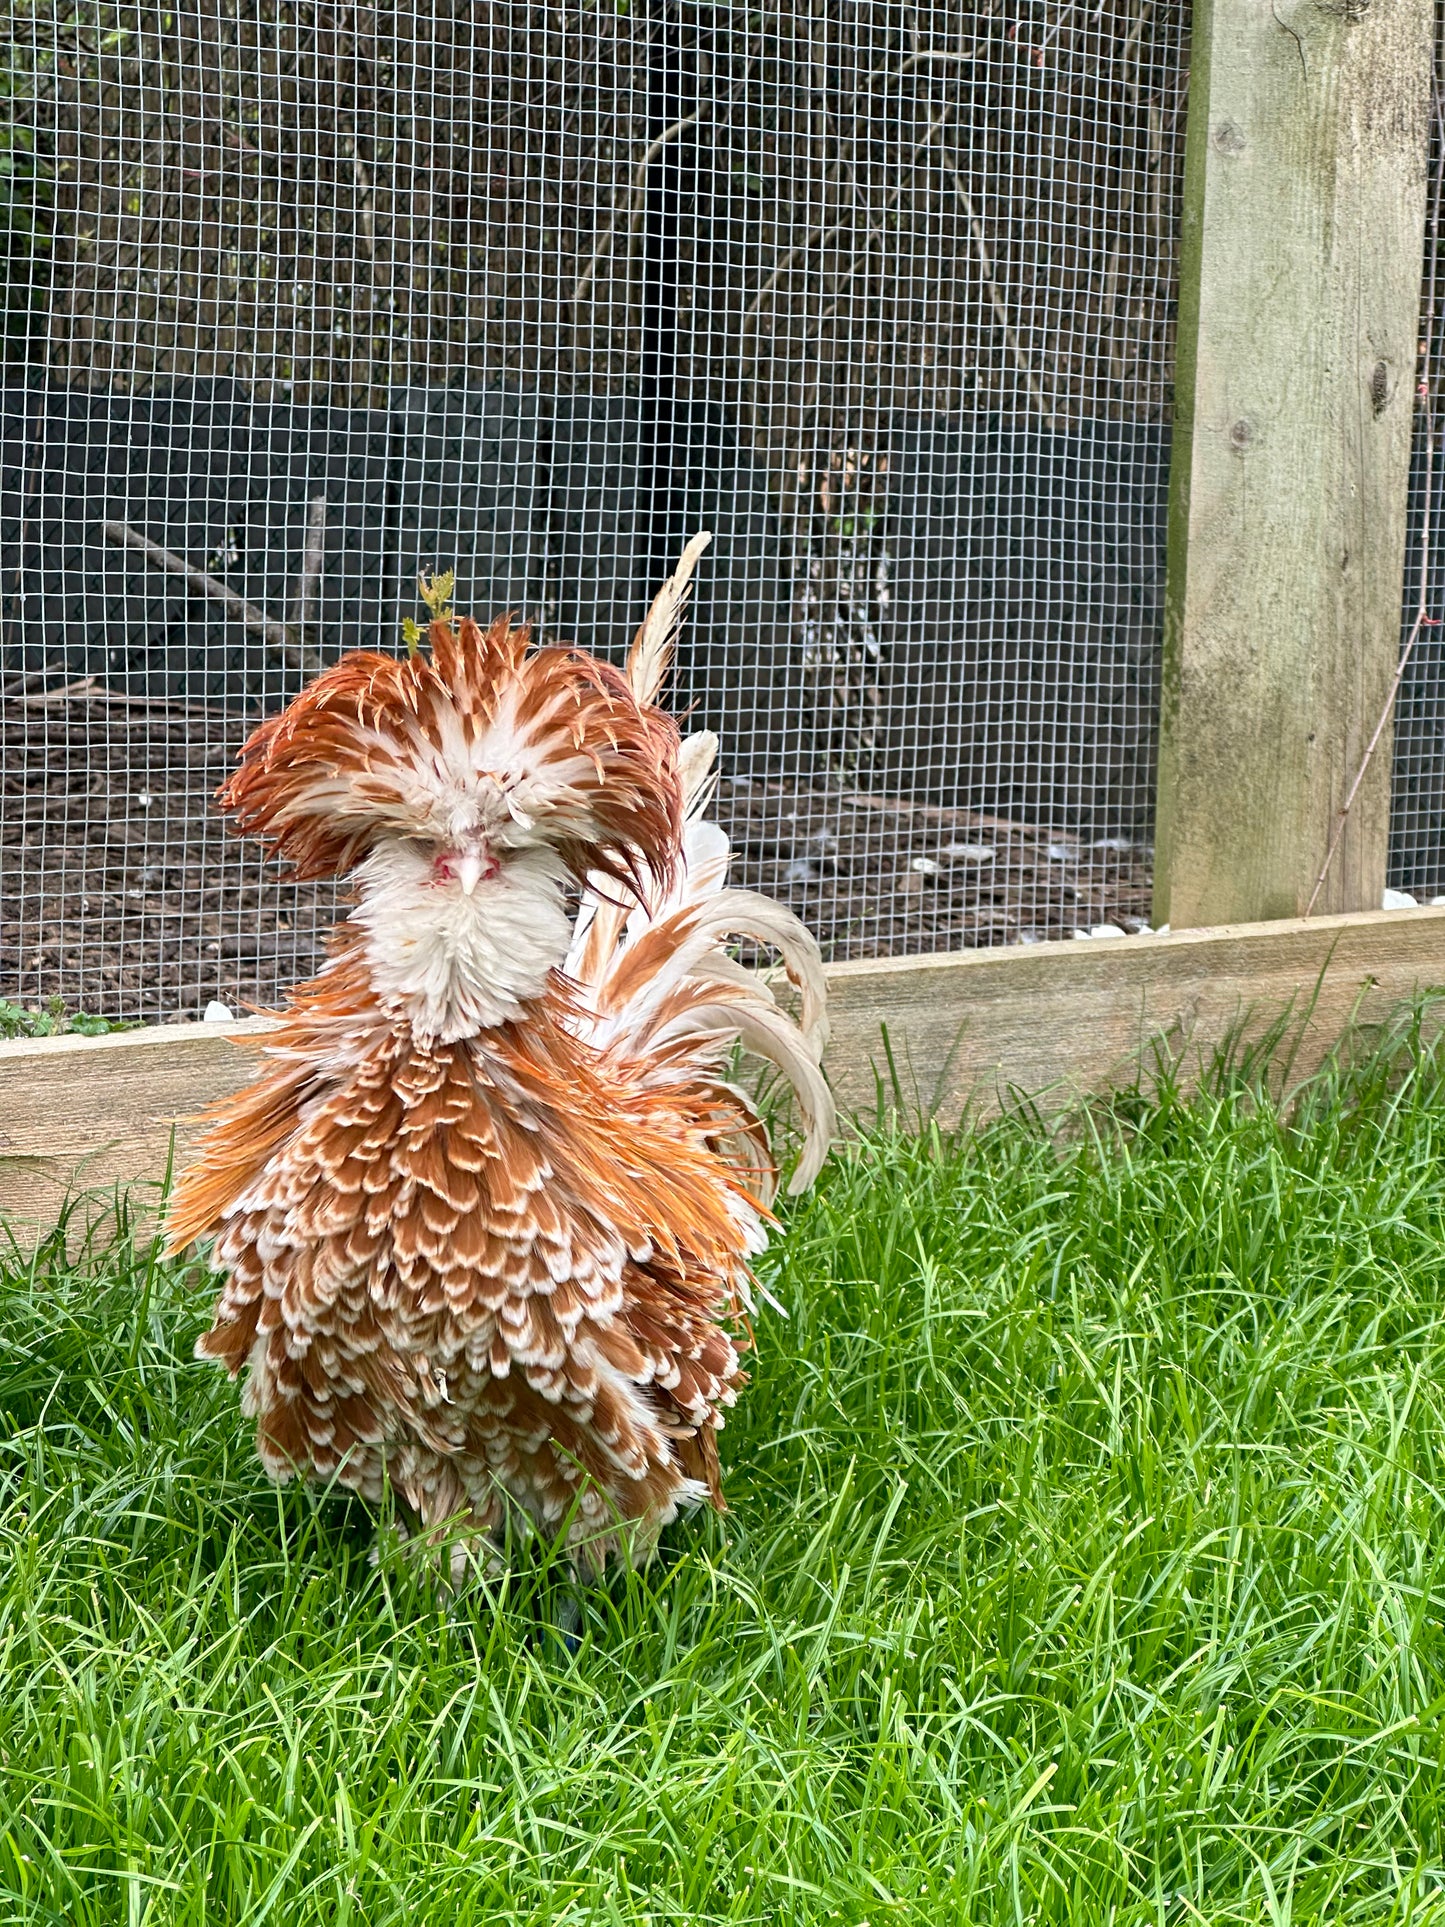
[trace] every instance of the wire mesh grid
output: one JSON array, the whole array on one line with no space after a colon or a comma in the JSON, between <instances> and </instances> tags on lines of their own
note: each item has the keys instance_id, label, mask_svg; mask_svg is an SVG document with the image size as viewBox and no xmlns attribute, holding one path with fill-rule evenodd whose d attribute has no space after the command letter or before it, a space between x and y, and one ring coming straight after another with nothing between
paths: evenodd
<instances>
[{"instance_id":1,"label":"wire mesh grid","mask_svg":"<svg viewBox=\"0 0 1445 1927\"><path fill-rule=\"evenodd\" d=\"M1445 640L1440 618L1445 612L1445 554L1441 540L1445 485L1445 411L1442 407L1442 376L1445 370L1445 267L1440 245L1445 226L1445 5L1437 3L1435 81L1432 107L1415 425L1408 506L1401 679L1394 721L1388 884L1424 903L1445 898Z\"/></svg>"},{"instance_id":2,"label":"wire mesh grid","mask_svg":"<svg viewBox=\"0 0 1445 1927\"><path fill-rule=\"evenodd\" d=\"M266 1003L316 965L333 902L283 881L223 830L210 798L250 724L345 647L397 646L420 568L457 568L459 606L527 615L542 635L616 655L690 531L714 530L674 699L725 743L720 805L746 882L789 900L836 958L1036 939L1147 916L1179 180L1187 89L1187 13L1180 0L1045 0L904 6L892 0L760 0L756 6L424 0L402 7L235 0L199 7L14 0L0 191L6 198L0 581L3 596L0 994L149 1018L195 1015L209 997Z\"/></svg>"}]
</instances>

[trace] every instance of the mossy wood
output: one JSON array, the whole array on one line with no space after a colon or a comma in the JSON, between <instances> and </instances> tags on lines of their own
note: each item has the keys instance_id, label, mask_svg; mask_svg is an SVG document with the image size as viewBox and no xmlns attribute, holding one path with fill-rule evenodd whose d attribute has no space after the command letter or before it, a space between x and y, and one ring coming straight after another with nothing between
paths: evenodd
<instances>
[{"instance_id":1,"label":"mossy wood","mask_svg":"<svg viewBox=\"0 0 1445 1927\"><path fill-rule=\"evenodd\" d=\"M1161 1048L1189 1074L1238 1028L1256 1037L1293 1004L1299 1031L1294 1074L1314 1068L1352 1024L1376 1022L1413 991L1445 984L1445 908L1287 921L1151 938L1062 943L832 966L829 973L833 1031L827 1064L844 1112L873 1114L879 1099L911 1120L926 1112L952 1123L969 1100L985 1115L1016 1091L1054 1101L1129 1078ZM194 1023L88 1039L72 1036L0 1045L0 1214L16 1225L51 1223L68 1190L107 1190L122 1181L153 1186L165 1176L175 1130L181 1157L195 1137L187 1119L246 1080L265 1029L255 1022L234 1029Z\"/></svg>"},{"instance_id":2,"label":"mossy wood","mask_svg":"<svg viewBox=\"0 0 1445 1927\"><path fill-rule=\"evenodd\" d=\"M1201 0L1195 11L1186 165L1159 772L1155 920L1177 928L1302 914L1323 866L1333 827L1388 697L1398 653L1424 217L1433 17L1431 0ZM1335 912L1378 907L1384 885L1390 788L1390 729L1384 730L1315 909Z\"/></svg>"}]
</instances>

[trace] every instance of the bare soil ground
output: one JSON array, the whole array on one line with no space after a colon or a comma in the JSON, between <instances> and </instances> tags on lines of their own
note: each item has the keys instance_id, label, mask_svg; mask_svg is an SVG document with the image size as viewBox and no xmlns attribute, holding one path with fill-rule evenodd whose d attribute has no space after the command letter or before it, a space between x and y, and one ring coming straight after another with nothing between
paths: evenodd
<instances>
[{"instance_id":1,"label":"bare soil ground","mask_svg":"<svg viewBox=\"0 0 1445 1927\"><path fill-rule=\"evenodd\" d=\"M63 689L14 695L0 704L0 996L31 1005L59 995L70 1005L110 1017L163 1021L197 1017L211 997L235 1007L274 1004L288 984L318 968L336 908L335 890L287 883L251 849L228 835L212 801L250 722L227 709L119 698L89 679ZM736 882L783 899L808 921L830 959L858 958L1043 940L1109 922L1131 933L1149 916L1150 852L1146 846L1098 843L989 814L858 792L827 792L738 777L722 781L715 811L734 842Z\"/></svg>"}]
</instances>

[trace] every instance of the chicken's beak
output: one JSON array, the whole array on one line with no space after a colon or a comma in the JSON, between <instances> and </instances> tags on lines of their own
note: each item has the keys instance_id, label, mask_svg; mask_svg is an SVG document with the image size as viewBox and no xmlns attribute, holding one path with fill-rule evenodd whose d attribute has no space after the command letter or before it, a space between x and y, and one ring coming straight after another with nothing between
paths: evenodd
<instances>
[{"instance_id":1,"label":"chicken's beak","mask_svg":"<svg viewBox=\"0 0 1445 1927\"><path fill-rule=\"evenodd\" d=\"M469 896L473 894L479 882L495 868L488 854L469 849L460 854L456 868L456 874L463 893Z\"/></svg>"}]
</instances>

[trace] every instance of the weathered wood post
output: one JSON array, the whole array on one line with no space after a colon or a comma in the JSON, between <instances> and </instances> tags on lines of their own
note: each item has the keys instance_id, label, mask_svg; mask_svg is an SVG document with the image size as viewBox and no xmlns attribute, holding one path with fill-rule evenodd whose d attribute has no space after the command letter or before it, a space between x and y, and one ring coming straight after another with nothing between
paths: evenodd
<instances>
[{"instance_id":1,"label":"weathered wood post","mask_svg":"<svg viewBox=\"0 0 1445 1927\"><path fill-rule=\"evenodd\" d=\"M1399 653L1407 483L1415 380L1432 60L1433 0L1195 0L1187 138L1158 795L1155 918L1176 928L1304 914L1339 812L1387 698ZM1390 771L1388 729L1355 801L1315 912L1378 909L1385 877Z\"/></svg>"}]
</instances>

